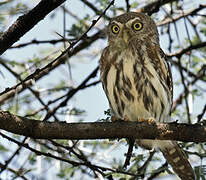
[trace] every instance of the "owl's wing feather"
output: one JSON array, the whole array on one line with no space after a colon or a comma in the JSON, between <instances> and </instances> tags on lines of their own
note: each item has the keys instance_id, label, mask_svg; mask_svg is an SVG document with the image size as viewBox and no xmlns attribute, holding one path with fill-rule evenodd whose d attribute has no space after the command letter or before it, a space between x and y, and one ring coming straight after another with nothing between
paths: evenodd
<instances>
[{"instance_id":1,"label":"owl's wing feather","mask_svg":"<svg viewBox=\"0 0 206 180\"><path fill-rule=\"evenodd\" d=\"M164 141L162 146L160 143L159 148L163 154L167 161L172 167L176 174L183 180L195 180L195 175L193 169L188 161L186 156L183 151L179 146L176 141ZM165 83L168 87L169 91L171 95L171 102L172 104L173 96L173 85L171 69L170 69L167 57L160 47L159 52L160 50L160 55L164 63L165 69L167 70L165 74Z\"/></svg>"},{"instance_id":2,"label":"owl's wing feather","mask_svg":"<svg viewBox=\"0 0 206 180\"><path fill-rule=\"evenodd\" d=\"M179 146L176 141L164 141L169 144L167 145L163 144L165 145L162 147L160 147L160 149L167 161L172 167L176 174L183 180L195 180L195 175L193 170L186 156Z\"/></svg>"},{"instance_id":3,"label":"owl's wing feather","mask_svg":"<svg viewBox=\"0 0 206 180\"><path fill-rule=\"evenodd\" d=\"M107 75L109 70L108 61L109 60L107 60L109 56L108 57L109 50L107 46L103 51L100 59L100 74L103 84L102 82L103 89L107 92L106 88L107 84L106 85L107 81ZM107 96L107 93L106 94Z\"/></svg>"},{"instance_id":4,"label":"owl's wing feather","mask_svg":"<svg viewBox=\"0 0 206 180\"><path fill-rule=\"evenodd\" d=\"M161 48L159 46L159 53L162 59L163 60L164 60L165 69L167 70L165 75L166 77L166 79L165 80L169 90L171 94L172 99L173 97L173 83L171 70L169 66L168 58L167 57Z\"/></svg>"}]
</instances>

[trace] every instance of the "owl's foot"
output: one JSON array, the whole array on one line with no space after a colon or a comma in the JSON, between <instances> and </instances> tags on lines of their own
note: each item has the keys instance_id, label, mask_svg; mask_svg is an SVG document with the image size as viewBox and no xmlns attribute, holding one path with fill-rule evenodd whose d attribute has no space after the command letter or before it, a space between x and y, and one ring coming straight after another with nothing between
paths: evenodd
<instances>
[{"instance_id":1,"label":"owl's foot","mask_svg":"<svg viewBox=\"0 0 206 180\"><path fill-rule=\"evenodd\" d=\"M129 119L126 115L124 118L124 121L129 121Z\"/></svg>"},{"instance_id":2,"label":"owl's foot","mask_svg":"<svg viewBox=\"0 0 206 180\"><path fill-rule=\"evenodd\" d=\"M155 119L151 118L147 119L142 118L138 118L138 121L139 123L144 122L151 124L154 124L156 122Z\"/></svg>"}]
</instances>

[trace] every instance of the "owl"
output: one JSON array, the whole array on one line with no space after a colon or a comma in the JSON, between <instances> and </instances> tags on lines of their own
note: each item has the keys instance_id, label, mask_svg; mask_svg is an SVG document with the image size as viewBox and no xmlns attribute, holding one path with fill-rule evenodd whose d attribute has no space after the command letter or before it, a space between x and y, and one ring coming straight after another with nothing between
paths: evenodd
<instances>
[{"instance_id":1,"label":"owl","mask_svg":"<svg viewBox=\"0 0 206 180\"><path fill-rule=\"evenodd\" d=\"M107 97L114 117L120 119L127 121L136 121L149 120L161 122L169 122L171 118L171 111L173 96L173 86L171 72L166 57L159 44L159 37L156 25L152 19L146 14L134 12L129 12L116 17L112 18L108 26L108 46L103 51L100 60L100 73L104 91ZM163 154L167 161L172 167L175 173L183 180L194 180L195 176L192 168L184 153L178 145L176 141L164 140L151 140L145 139L136 141L142 147L149 149L155 148L160 150Z\"/></svg>"}]
</instances>

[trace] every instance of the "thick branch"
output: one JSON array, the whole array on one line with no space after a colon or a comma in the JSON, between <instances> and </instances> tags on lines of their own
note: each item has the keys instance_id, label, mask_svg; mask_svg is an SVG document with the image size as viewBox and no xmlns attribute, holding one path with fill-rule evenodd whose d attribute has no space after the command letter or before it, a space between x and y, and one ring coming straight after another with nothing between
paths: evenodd
<instances>
[{"instance_id":1,"label":"thick branch","mask_svg":"<svg viewBox=\"0 0 206 180\"><path fill-rule=\"evenodd\" d=\"M19 17L14 24L11 25L9 29L0 36L0 55L4 53L7 49L17 41L26 33L31 29L41 20L48 14L53 10L67 0L60 0L56 1L52 0L41 0L39 4L26 14Z\"/></svg>"},{"instance_id":2,"label":"thick branch","mask_svg":"<svg viewBox=\"0 0 206 180\"><path fill-rule=\"evenodd\" d=\"M153 2L148 4L141 8L136 11L141 12L145 12L149 14L147 15L152 15L153 13L158 12L160 7L168 3L178 1L176 0L157 0Z\"/></svg>"},{"instance_id":3,"label":"thick branch","mask_svg":"<svg viewBox=\"0 0 206 180\"><path fill-rule=\"evenodd\" d=\"M13 115L8 112L0 111L0 129L1 129L17 134L40 139L94 139L117 138L130 138L147 139L176 140L188 142L206 142L206 126L198 124L191 125L191 124L165 123L149 123L145 122L141 123L131 122L105 122L83 123L47 122L29 119Z\"/></svg>"}]
</instances>

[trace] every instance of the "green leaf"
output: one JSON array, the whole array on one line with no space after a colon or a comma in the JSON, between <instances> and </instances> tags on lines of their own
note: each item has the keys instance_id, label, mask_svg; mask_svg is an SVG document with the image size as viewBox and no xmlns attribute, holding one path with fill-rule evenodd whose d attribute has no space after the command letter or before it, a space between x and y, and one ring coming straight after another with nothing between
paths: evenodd
<instances>
[{"instance_id":1,"label":"green leaf","mask_svg":"<svg viewBox=\"0 0 206 180\"><path fill-rule=\"evenodd\" d=\"M9 149L2 145L0 145L0 151L3 152L8 152L9 150Z\"/></svg>"}]
</instances>

